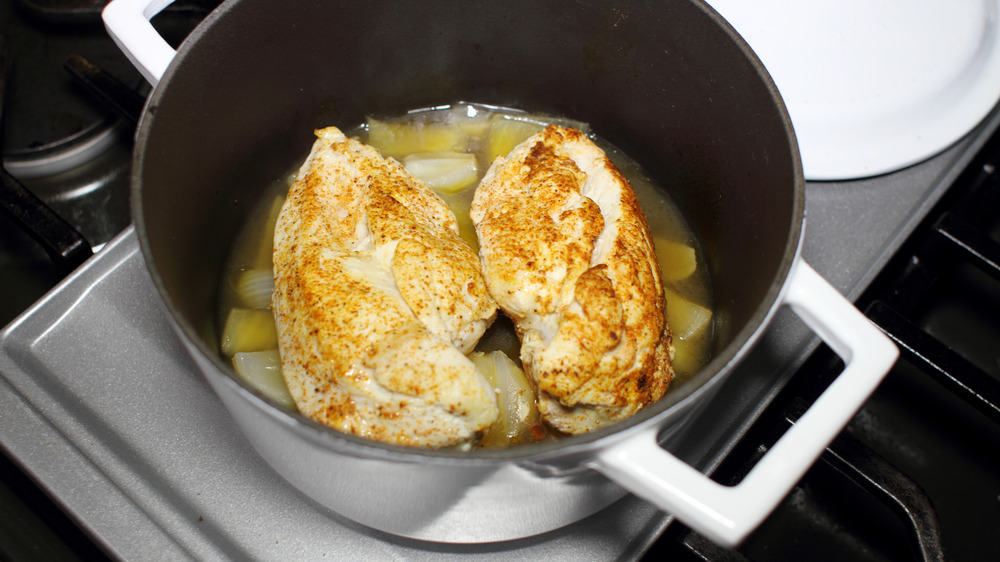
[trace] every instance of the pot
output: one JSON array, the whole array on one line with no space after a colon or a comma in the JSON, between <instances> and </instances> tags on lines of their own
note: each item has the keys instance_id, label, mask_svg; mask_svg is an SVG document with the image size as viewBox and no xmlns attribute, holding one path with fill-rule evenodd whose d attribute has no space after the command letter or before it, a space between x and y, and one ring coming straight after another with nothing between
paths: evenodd
<instances>
[{"instance_id":1,"label":"pot","mask_svg":"<svg viewBox=\"0 0 1000 562\"><path fill-rule=\"evenodd\" d=\"M282 476L314 500L355 521L386 532L424 540L456 542L499 541L538 534L586 518L631 490L721 544L737 544L773 509L862 404L893 363L898 351L883 335L799 257L804 220L804 182L794 134L776 87L747 45L712 8L697 0L565 3L552 1L399 3L229 0L208 16L175 53L147 21L170 0L114 0L103 13L109 33L154 85L137 131L131 182L136 230L149 271L182 342L256 450ZM717 326L713 357L699 373L673 388L663 399L625 422L582 436L506 450L463 453L394 447L341 434L275 405L242 382L219 353L215 303L223 262L234 234L268 183L296 166L307 154L315 127L359 124L367 114L392 114L461 100L547 112L582 120L645 167L682 209L703 245L713 281ZM736 487L720 486L669 452L684 436L684 423L714 393L782 306L789 306L846 361L844 372Z\"/></svg>"}]
</instances>

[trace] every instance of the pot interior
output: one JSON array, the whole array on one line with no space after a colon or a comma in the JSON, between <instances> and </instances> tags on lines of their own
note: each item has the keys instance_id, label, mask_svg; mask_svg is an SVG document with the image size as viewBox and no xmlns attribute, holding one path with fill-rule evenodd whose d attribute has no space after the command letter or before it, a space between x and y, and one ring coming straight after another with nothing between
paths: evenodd
<instances>
[{"instance_id":1,"label":"pot interior","mask_svg":"<svg viewBox=\"0 0 1000 562\"><path fill-rule=\"evenodd\" d=\"M331 125L347 128L363 121L366 115L399 114L411 109L465 101L545 112L589 122L593 130L640 163L677 203L702 243L713 282L716 323L713 370L722 370L757 331L773 306L796 251L802 226L803 182L790 122L770 80L739 38L707 6L693 1L563 3L559 2L283 2L243 0L224 4L191 35L151 97L139 131L133 180L134 216L143 250L155 281L183 332L224 372L232 371L218 353L217 302L220 275L235 233L266 187L295 167L308 152L316 128ZM700 385L715 373L702 373L686 384Z\"/></svg>"}]
</instances>

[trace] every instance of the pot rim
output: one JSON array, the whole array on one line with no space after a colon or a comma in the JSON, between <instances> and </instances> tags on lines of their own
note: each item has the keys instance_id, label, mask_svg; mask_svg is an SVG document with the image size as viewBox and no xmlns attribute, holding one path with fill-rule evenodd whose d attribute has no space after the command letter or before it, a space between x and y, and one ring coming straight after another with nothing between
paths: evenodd
<instances>
[{"instance_id":1,"label":"pot rim","mask_svg":"<svg viewBox=\"0 0 1000 562\"><path fill-rule=\"evenodd\" d=\"M467 451L417 448L378 442L338 431L281 406L244 382L218 353L208 347L191 324L183 316L170 296L153 260L142 211L142 175L146 143L157 117L155 110L167 84L190 52L190 45L196 43L217 20L224 17L237 2L227 0L204 19L182 43L175 57L147 99L136 133L130 180L131 203L135 228L143 258L161 301L165 307L174 327L190 352L196 351L214 367L211 374L202 369L205 376L218 377L243 399L252 403L275 422L291 428L311 443L336 452L367 458L421 463L482 465L500 462L540 462L589 452L652 427L664 425L673 412L685 409L722 382L761 337L782 304L781 297L789 281L790 273L800 257L805 224L805 182L798 145L789 113L773 79L747 43L725 19L703 0L690 0L726 33L743 54L774 100L788 142L793 169L793 216L777 273L756 310L728 344L694 375L682 383L671 386L664 397L627 419L586 434L562 437L556 441L523 445L502 449L478 449Z\"/></svg>"}]
</instances>

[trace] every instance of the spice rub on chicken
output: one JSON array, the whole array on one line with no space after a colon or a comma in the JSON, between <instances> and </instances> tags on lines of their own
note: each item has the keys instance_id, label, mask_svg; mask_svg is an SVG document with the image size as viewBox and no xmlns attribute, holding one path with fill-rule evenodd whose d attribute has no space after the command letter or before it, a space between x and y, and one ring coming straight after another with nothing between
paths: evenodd
<instances>
[{"instance_id":1,"label":"spice rub on chicken","mask_svg":"<svg viewBox=\"0 0 1000 562\"><path fill-rule=\"evenodd\" d=\"M625 418L662 397L673 377L671 332L666 321L664 293L648 226L632 188L599 147L575 129L550 126L515 147L506 158L496 158L475 193L470 213L480 242L480 257L487 287L506 315L514 321L521 344L520 356L526 371L537 386L539 407L543 419L561 432L579 434Z\"/></svg>"},{"instance_id":2,"label":"spice rub on chicken","mask_svg":"<svg viewBox=\"0 0 1000 562\"><path fill-rule=\"evenodd\" d=\"M289 193L276 224L274 240L275 289L271 300L278 331L282 370L290 392L302 413L338 430L379 441L405 445L436 447L464 443L492 424L498 413L493 389L466 356L496 316L496 304L487 293L475 253L459 238L456 218L441 199L394 160L382 158L376 149L348 138L336 127L315 131L318 138Z\"/></svg>"}]
</instances>

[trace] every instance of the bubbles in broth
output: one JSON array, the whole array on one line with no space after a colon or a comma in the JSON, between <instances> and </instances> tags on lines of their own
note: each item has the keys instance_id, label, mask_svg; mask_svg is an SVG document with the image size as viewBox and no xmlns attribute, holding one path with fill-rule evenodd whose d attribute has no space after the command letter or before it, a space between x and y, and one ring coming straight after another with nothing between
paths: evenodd
<instances>
[{"instance_id":1,"label":"bubbles in broth","mask_svg":"<svg viewBox=\"0 0 1000 562\"><path fill-rule=\"evenodd\" d=\"M700 245L674 202L633 160L589 130L588 124L563 118L489 106L463 104L413 111L403 116L384 119L370 118L354 129L345 129L345 134L378 149L383 156L395 158L442 197L456 215L463 239L475 249L479 247L469 213L475 187L497 155L504 156L516 145L548 124L574 127L584 132L603 150L631 184L646 215L660 265L667 301L668 322L673 332L675 380L671 388L696 373L709 359L713 328L711 284ZM287 408L296 408L281 375L276 331L269 301L273 287L272 254L274 225L299 163L288 176L274 183L251 213L235 241L225 269L220 295L221 350L237 371L251 385ZM519 345L512 323L501 314L476 347L476 353L502 352L520 368ZM487 434L488 446L510 446L513 441L497 445ZM532 440L551 438L536 431Z\"/></svg>"}]
</instances>

